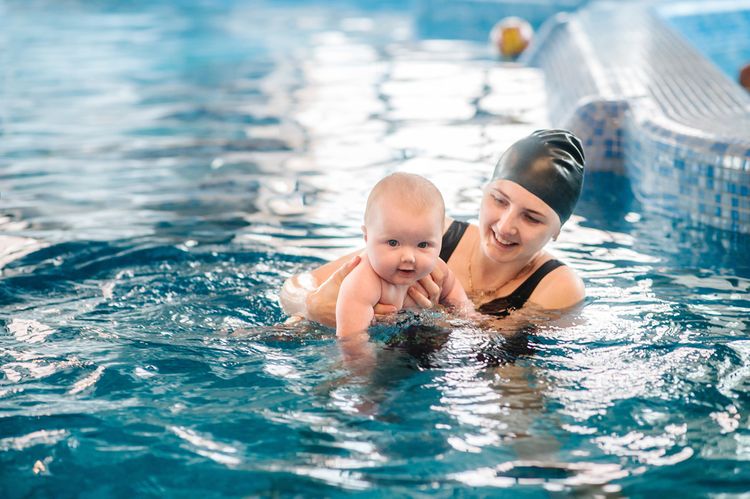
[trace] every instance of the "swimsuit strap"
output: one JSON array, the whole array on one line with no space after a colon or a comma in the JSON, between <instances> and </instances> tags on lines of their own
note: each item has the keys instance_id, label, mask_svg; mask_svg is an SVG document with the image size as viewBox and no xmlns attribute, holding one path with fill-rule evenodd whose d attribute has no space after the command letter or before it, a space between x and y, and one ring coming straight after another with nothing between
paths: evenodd
<instances>
[{"instance_id":1,"label":"swimsuit strap","mask_svg":"<svg viewBox=\"0 0 750 499\"><path fill-rule=\"evenodd\" d=\"M445 262L447 262L455 250L470 223L454 220L444 234L442 238L442 247L439 257Z\"/></svg>"},{"instance_id":2,"label":"swimsuit strap","mask_svg":"<svg viewBox=\"0 0 750 499\"><path fill-rule=\"evenodd\" d=\"M556 259L551 259L543 264L533 273L517 288L507 296L494 299L480 306L477 311L485 314L497 316L506 316L512 310L521 308L527 301L541 280L557 268L566 264ZM454 220L443 235L440 257L445 263L449 260L470 224L466 222Z\"/></svg>"},{"instance_id":3,"label":"swimsuit strap","mask_svg":"<svg viewBox=\"0 0 750 499\"><path fill-rule=\"evenodd\" d=\"M507 296L497 298L481 305L478 309L479 312L490 315L501 316L506 316L512 310L521 308L526 302L542 279L548 274L557 268L566 264L556 259L551 259L542 265L517 288Z\"/></svg>"},{"instance_id":4,"label":"swimsuit strap","mask_svg":"<svg viewBox=\"0 0 750 499\"><path fill-rule=\"evenodd\" d=\"M510 294L516 296L520 299L522 299L522 303L525 303L531 295L541 280L548 274L559 267L564 265L562 262L556 259L551 259L542 265L517 288Z\"/></svg>"}]
</instances>

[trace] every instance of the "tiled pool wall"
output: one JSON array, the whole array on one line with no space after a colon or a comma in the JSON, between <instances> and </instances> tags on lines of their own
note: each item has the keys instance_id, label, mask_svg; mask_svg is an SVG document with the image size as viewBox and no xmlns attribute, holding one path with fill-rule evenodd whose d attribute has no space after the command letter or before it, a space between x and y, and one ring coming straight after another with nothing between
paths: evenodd
<instances>
[{"instance_id":1,"label":"tiled pool wall","mask_svg":"<svg viewBox=\"0 0 750 499\"><path fill-rule=\"evenodd\" d=\"M698 141L692 136L679 133L653 119L652 112L636 108L631 110L631 117L625 121L623 132L624 154L628 176L632 185L637 186L640 197L651 208L672 216L682 217L688 215L692 222L734 232L750 233L750 224L747 217L750 212L750 172L748 168L748 150L740 146L717 142L707 150L703 141Z\"/></svg>"},{"instance_id":2,"label":"tiled pool wall","mask_svg":"<svg viewBox=\"0 0 750 499\"><path fill-rule=\"evenodd\" d=\"M641 3L626 5L601 2L572 13L558 15L537 32L534 44L524 60L527 64L541 68L545 73L551 124L571 129L581 136L586 148L587 166L590 170L614 171L628 176L634 193L649 208L692 223L740 233L750 232L750 96L674 32L660 12ZM730 25L742 32L741 36L750 36L750 17L743 9ZM613 13L626 9L621 20L612 20ZM717 24L723 36L732 36L724 32L725 24ZM692 22L706 31L705 23ZM692 40L692 34L681 35Z\"/></svg>"}]
</instances>

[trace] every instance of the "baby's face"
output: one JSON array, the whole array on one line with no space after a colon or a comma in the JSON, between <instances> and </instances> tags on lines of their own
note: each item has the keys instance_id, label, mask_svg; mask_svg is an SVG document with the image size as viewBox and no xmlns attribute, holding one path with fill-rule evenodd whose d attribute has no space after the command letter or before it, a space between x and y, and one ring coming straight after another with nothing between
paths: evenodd
<instances>
[{"instance_id":1,"label":"baby's face","mask_svg":"<svg viewBox=\"0 0 750 499\"><path fill-rule=\"evenodd\" d=\"M363 229L365 230L367 255L374 270L383 279L393 284L402 285L410 285L429 274L435 267L441 248L443 219L439 210L429 208L421 210L408 209L396 203L382 202L373 212L369 222Z\"/></svg>"}]
</instances>

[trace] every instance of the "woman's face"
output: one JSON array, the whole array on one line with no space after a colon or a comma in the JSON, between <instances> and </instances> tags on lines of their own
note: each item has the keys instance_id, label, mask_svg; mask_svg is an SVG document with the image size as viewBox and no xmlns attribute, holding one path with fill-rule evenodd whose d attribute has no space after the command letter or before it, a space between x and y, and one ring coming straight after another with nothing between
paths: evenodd
<instances>
[{"instance_id":1,"label":"woman's face","mask_svg":"<svg viewBox=\"0 0 750 499\"><path fill-rule=\"evenodd\" d=\"M551 239L559 234L561 224L558 215L544 201L514 182L507 180L496 180L486 184L480 208L479 224L481 237L480 246L485 256L499 263L531 260Z\"/></svg>"}]
</instances>

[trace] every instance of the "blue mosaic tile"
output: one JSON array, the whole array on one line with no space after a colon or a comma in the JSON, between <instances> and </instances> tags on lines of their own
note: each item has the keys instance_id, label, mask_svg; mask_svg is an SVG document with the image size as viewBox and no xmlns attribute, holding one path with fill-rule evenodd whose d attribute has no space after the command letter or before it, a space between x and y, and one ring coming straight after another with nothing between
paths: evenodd
<instances>
[{"instance_id":1,"label":"blue mosaic tile","mask_svg":"<svg viewBox=\"0 0 750 499\"><path fill-rule=\"evenodd\" d=\"M552 125L570 128L581 136L586 148L588 168L623 172L629 176L634 192L657 210L674 210L674 216L685 217L724 229L750 232L750 203L748 199L750 180L750 135L741 131L750 129L750 97L666 26L661 18L645 3L595 3L573 15L577 28L573 34L568 21L561 17L546 26L528 62L545 70ZM602 74L610 91L605 98L598 93ZM704 199L708 194L713 203L695 203L694 199ZM598 83L594 83L593 70L585 70L596 67ZM579 45L581 37L585 37L584 48ZM623 18L629 19L627 25L617 20Z\"/></svg>"},{"instance_id":2,"label":"blue mosaic tile","mask_svg":"<svg viewBox=\"0 0 750 499\"><path fill-rule=\"evenodd\" d=\"M724 143L720 143L718 142L711 145L711 151L721 154L725 153L728 147L728 144Z\"/></svg>"}]
</instances>

